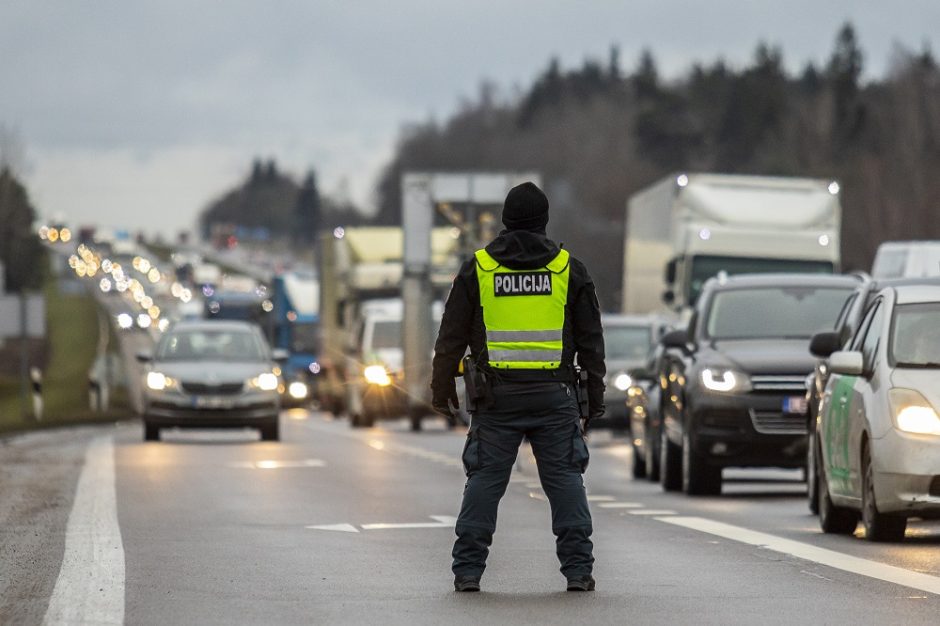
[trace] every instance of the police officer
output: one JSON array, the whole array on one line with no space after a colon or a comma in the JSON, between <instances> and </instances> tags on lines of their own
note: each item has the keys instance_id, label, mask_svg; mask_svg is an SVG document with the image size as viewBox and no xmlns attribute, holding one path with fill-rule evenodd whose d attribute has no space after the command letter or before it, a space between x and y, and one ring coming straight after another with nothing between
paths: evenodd
<instances>
[{"instance_id":1,"label":"police officer","mask_svg":"<svg viewBox=\"0 0 940 626\"><path fill-rule=\"evenodd\" d=\"M549 202L543 192L530 181L510 190L501 213L506 230L462 266L448 297L435 349L432 382L432 404L437 411L448 415L458 404L455 383L459 363L469 345L471 359L486 380L484 396L478 401L463 453L467 481L457 524L452 566L456 591L477 591L496 526L497 506L506 489L522 438L530 441L544 492L550 502L557 553L569 592L594 590L592 524L582 477L589 458L576 393L575 362L586 371L590 418L602 414L605 369L603 337L594 285L584 265L546 236Z\"/></svg>"}]
</instances>

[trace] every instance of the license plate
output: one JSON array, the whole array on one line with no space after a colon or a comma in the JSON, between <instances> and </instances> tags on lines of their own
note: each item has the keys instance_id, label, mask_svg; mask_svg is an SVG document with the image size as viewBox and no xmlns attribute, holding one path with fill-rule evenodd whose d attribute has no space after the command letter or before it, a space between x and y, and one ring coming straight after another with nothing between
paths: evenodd
<instances>
[{"instance_id":1,"label":"license plate","mask_svg":"<svg viewBox=\"0 0 940 626\"><path fill-rule=\"evenodd\" d=\"M790 396L783 399L783 412L793 414L805 414L809 408L805 396Z\"/></svg>"},{"instance_id":2,"label":"license plate","mask_svg":"<svg viewBox=\"0 0 940 626\"><path fill-rule=\"evenodd\" d=\"M219 409L230 408L234 405L231 400L220 396L193 396L193 406L196 408Z\"/></svg>"}]
</instances>

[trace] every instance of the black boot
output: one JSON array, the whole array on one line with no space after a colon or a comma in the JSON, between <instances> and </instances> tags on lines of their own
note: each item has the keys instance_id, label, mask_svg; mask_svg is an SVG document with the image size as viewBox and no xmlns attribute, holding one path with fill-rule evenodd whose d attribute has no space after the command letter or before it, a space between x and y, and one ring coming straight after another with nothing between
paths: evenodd
<instances>
[{"instance_id":1,"label":"black boot","mask_svg":"<svg viewBox=\"0 0 940 626\"><path fill-rule=\"evenodd\" d=\"M460 592L480 592L480 577L464 576L456 575L454 582L455 591Z\"/></svg>"},{"instance_id":2,"label":"black boot","mask_svg":"<svg viewBox=\"0 0 940 626\"><path fill-rule=\"evenodd\" d=\"M578 577L568 578L567 583L567 591L595 591L595 580L590 574Z\"/></svg>"}]
</instances>

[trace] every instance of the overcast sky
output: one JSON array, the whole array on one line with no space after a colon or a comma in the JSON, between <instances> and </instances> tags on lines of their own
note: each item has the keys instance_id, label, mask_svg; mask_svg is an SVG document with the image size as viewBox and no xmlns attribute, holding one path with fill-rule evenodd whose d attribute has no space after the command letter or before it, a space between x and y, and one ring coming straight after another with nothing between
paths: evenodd
<instances>
[{"instance_id":1,"label":"overcast sky","mask_svg":"<svg viewBox=\"0 0 940 626\"><path fill-rule=\"evenodd\" d=\"M298 175L315 166L324 192L335 193L346 179L354 201L372 207L374 184L383 165L390 159L402 123L445 117L486 78L506 89L528 85L553 54L567 67L579 66L587 56L605 60L612 43L620 47L623 68L632 69L642 47L652 48L663 75L679 77L693 61L712 61L721 56L737 66L747 62L760 39L782 47L787 65L795 71L810 60L822 62L829 56L837 29L847 20L853 21L866 54L866 76L883 75L896 42L918 50L940 38L940 0L859 1L795 0L652 0L608 1L416 0L372 1L130 0L3 0L0 4L0 124L16 130L27 149L26 179L36 204L45 216L62 215L72 223L93 223L168 233L191 226L204 204L245 176L254 156L274 157L283 168Z\"/></svg>"}]
</instances>

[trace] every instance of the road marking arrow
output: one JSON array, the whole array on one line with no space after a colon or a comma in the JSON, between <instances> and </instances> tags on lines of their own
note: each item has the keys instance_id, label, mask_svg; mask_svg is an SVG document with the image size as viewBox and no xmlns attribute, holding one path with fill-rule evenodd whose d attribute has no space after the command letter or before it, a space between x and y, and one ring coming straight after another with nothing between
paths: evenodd
<instances>
[{"instance_id":1,"label":"road marking arrow","mask_svg":"<svg viewBox=\"0 0 940 626\"><path fill-rule=\"evenodd\" d=\"M430 516L436 522L406 523L383 523L365 524L360 527L364 530L406 529L415 528L453 528L456 524L457 518L449 516Z\"/></svg>"},{"instance_id":2,"label":"road marking arrow","mask_svg":"<svg viewBox=\"0 0 940 626\"><path fill-rule=\"evenodd\" d=\"M354 525L346 523L341 523L339 524L317 525L306 526L307 529L334 531L356 533L360 532Z\"/></svg>"}]
</instances>

